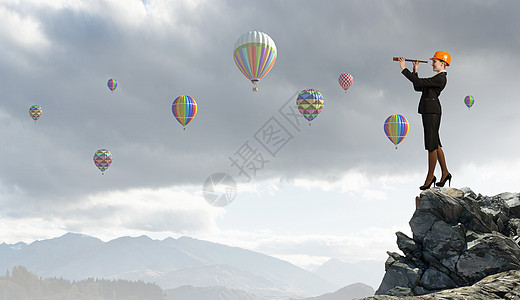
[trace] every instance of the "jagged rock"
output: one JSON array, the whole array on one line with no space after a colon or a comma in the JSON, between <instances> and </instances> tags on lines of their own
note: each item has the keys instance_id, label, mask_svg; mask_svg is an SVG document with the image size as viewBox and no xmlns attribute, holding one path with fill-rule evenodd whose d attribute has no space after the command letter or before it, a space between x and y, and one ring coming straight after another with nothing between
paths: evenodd
<instances>
[{"instance_id":1,"label":"jagged rock","mask_svg":"<svg viewBox=\"0 0 520 300\"><path fill-rule=\"evenodd\" d=\"M520 270L520 247L518 243L520 227L520 194L504 193L491 197L478 195L468 188L459 189L449 188L432 188L421 193L419 203L409 223L413 234L413 239L400 232L396 233L398 246L405 256L388 252L389 257L385 265L386 273L376 295L387 295L398 294L403 297L409 292L415 295L422 295L456 287L468 286L490 275L510 270Z\"/></svg>"},{"instance_id":2,"label":"jagged rock","mask_svg":"<svg viewBox=\"0 0 520 300\"><path fill-rule=\"evenodd\" d=\"M385 294L396 287L403 287L408 288L409 291L411 287L416 286L420 279L420 275L422 272L422 270L412 262L406 260L406 258L401 256L396 258L395 256L390 256L385 265L386 269L385 278L387 275L394 280L383 281L378 290L377 295L380 290L382 292L379 294Z\"/></svg>"},{"instance_id":3,"label":"jagged rock","mask_svg":"<svg viewBox=\"0 0 520 300\"><path fill-rule=\"evenodd\" d=\"M390 290L389 289L388 295L393 296L400 297L409 296L413 296L413 295L410 288L406 288L398 286L396 287L395 287Z\"/></svg>"},{"instance_id":4,"label":"jagged rock","mask_svg":"<svg viewBox=\"0 0 520 300\"><path fill-rule=\"evenodd\" d=\"M505 202L513 218L520 218L520 194L516 193L517 194L509 193L504 193L499 195Z\"/></svg>"},{"instance_id":5,"label":"jagged rock","mask_svg":"<svg viewBox=\"0 0 520 300\"><path fill-rule=\"evenodd\" d=\"M385 263L385 271L387 271L394 262L402 257L402 256L395 252L391 252L387 251L387 253L389 256L386 262Z\"/></svg>"},{"instance_id":6,"label":"jagged rock","mask_svg":"<svg viewBox=\"0 0 520 300\"><path fill-rule=\"evenodd\" d=\"M472 285L458 288L445 290L427 295L417 296L408 296L404 295L400 296L386 295L379 295L363 298L359 298L365 300L396 300L401 299L405 300L422 299L449 300L468 300L466 299L477 300L504 299L520 299L520 270L513 270L505 272L491 275Z\"/></svg>"},{"instance_id":7,"label":"jagged rock","mask_svg":"<svg viewBox=\"0 0 520 300\"><path fill-rule=\"evenodd\" d=\"M508 229L509 236L520 236L520 219L516 218L512 219L510 219L507 227Z\"/></svg>"},{"instance_id":8,"label":"jagged rock","mask_svg":"<svg viewBox=\"0 0 520 300\"><path fill-rule=\"evenodd\" d=\"M448 288L454 288L458 286L449 276L442 272L432 267L427 269L423 274L421 278L420 284L424 289L432 291Z\"/></svg>"},{"instance_id":9,"label":"jagged rock","mask_svg":"<svg viewBox=\"0 0 520 300\"><path fill-rule=\"evenodd\" d=\"M497 234L480 234L477 239L469 242L466 251L459 257L456 268L459 275L468 279L472 282L476 281L486 276L507 270L516 269L520 269L520 247L510 238Z\"/></svg>"},{"instance_id":10,"label":"jagged rock","mask_svg":"<svg viewBox=\"0 0 520 300\"><path fill-rule=\"evenodd\" d=\"M399 248L405 255L405 256L418 257L421 255L419 246L415 243L415 241L404 234L404 233L400 232L396 232L398 249Z\"/></svg>"},{"instance_id":11,"label":"jagged rock","mask_svg":"<svg viewBox=\"0 0 520 300\"><path fill-rule=\"evenodd\" d=\"M473 199L476 200L482 197L479 193L479 195L477 195L468 187L464 187L459 190L463 193L463 197L468 197Z\"/></svg>"},{"instance_id":12,"label":"jagged rock","mask_svg":"<svg viewBox=\"0 0 520 300\"><path fill-rule=\"evenodd\" d=\"M466 245L465 238L465 230L463 225L459 223L454 226L452 226L441 220L437 220L432 226L429 232L425 236L423 240L423 249L430 252L433 256L442 261L442 260L453 256L460 255L460 254Z\"/></svg>"}]
</instances>

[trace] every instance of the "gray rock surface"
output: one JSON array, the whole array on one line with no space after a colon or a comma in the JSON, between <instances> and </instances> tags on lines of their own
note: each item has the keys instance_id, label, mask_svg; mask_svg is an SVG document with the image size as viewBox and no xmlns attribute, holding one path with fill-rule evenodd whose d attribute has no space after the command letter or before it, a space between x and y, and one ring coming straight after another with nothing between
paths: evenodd
<instances>
[{"instance_id":1,"label":"gray rock surface","mask_svg":"<svg viewBox=\"0 0 520 300\"><path fill-rule=\"evenodd\" d=\"M418 296L398 295L400 296L388 295L379 295L358 299L371 300L395 300L402 299L406 300L421 299L450 300L479 300L502 299L520 299L520 270L512 270L488 276L471 286L467 286L454 289L450 289L426 295Z\"/></svg>"},{"instance_id":2,"label":"gray rock surface","mask_svg":"<svg viewBox=\"0 0 520 300\"><path fill-rule=\"evenodd\" d=\"M489 276L511 270L520 270L520 194L504 193L490 197L476 194L468 188L459 189L451 188L432 188L421 193L419 203L409 223L414 237L409 237L400 231L396 233L398 247L404 255L388 252L389 256L385 264L386 273L375 295L386 295L394 297L403 297L423 295L460 287L470 286Z\"/></svg>"}]
</instances>

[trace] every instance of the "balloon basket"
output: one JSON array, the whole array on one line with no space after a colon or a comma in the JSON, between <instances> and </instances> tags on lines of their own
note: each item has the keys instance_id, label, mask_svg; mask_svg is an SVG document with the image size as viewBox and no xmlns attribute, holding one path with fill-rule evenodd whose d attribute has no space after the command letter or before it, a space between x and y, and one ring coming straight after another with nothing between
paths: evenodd
<instances>
[{"instance_id":1,"label":"balloon basket","mask_svg":"<svg viewBox=\"0 0 520 300\"><path fill-rule=\"evenodd\" d=\"M251 82L253 84L252 91L254 92L258 92L258 88L256 84L258 81L258 79L252 79Z\"/></svg>"}]
</instances>

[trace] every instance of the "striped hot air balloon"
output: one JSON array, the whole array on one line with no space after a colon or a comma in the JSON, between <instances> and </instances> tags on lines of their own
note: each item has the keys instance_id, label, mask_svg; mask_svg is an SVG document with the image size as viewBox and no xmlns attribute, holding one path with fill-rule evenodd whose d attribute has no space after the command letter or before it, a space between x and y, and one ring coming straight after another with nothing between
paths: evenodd
<instances>
[{"instance_id":1,"label":"striped hot air balloon","mask_svg":"<svg viewBox=\"0 0 520 300\"><path fill-rule=\"evenodd\" d=\"M112 78L108 80L107 85L110 90L113 91L115 90L117 86L117 82L116 79Z\"/></svg>"},{"instance_id":2,"label":"striped hot air balloon","mask_svg":"<svg viewBox=\"0 0 520 300\"><path fill-rule=\"evenodd\" d=\"M181 95L175 99L172 105L172 112L175 117L179 123L183 126L184 130L186 125L192 121L195 116L197 112L197 104L195 100L191 97L186 95Z\"/></svg>"},{"instance_id":3,"label":"striped hot air balloon","mask_svg":"<svg viewBox=\"0 0 520 300\"><path fill-rule=\"evenodd\" d=\"M464 98L464 102L465 104L468 108L469 109L473 106L474 102L474 97L470 95L469 95Z\"/></svg>"},{"instance_id":4,"label":"striped hot air balloon","mask_svg":"<svg viewBox=\"0 0 520 300\"><path fill-rule=\"evenodd\" d=\"M277 50L274 41L265 33L258 31L250 31L239 38L235 44L233 54L235 63L240 70L253 84L253 91L259 91L255 84L266 75L273 68L277 55Z\"/></svg>"},{"instance_id":5,"label":"striped hot air balloon","mask_svg":"<svg viewBox=\"0 0 520 300\"><path fill-rule=\"evenodd\" d=\"M391 142L395 144L397 150L397 145L403 141L407 134L409 130L409 124L407 120L404 116L397 114L389 116L386 120L384 124L384 131L387 136Z\"/></svg>"}]
</instances>

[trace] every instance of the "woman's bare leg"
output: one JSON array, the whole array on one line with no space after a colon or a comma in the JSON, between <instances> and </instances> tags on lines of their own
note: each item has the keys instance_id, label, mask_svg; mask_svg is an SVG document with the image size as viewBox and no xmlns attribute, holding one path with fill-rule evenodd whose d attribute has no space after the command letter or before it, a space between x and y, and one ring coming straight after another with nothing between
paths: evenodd
<instances>
[{"instance_id":1,"label":"woman's bare leg","mask_svg":"<svg viewBox=\"0 0 520 300\"><path fill-rule=\"evenodd\" d=\"M426 185L430 183L433 179L434 178L434 174L436 163L438 159L437 151L438 149L432 151L428 151L428 172L424 185Z\"/></svg>"},{"instance_id":2,"label":"woman's bare leg","mask_svg":"<svg viewBox=\"0 0 520 300\"><path fill-rule=\"evenodd\" d=\"M439 146L436 151L437 153L437 159L439 162L440 168L441 166L442 173L440 181L441 181L448 176L449 172L446 164L445 157L444 153L441 147Z\"/></svg>"}]
</instances>

